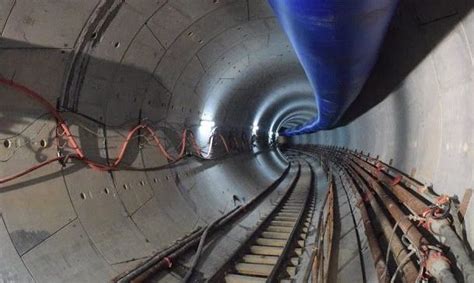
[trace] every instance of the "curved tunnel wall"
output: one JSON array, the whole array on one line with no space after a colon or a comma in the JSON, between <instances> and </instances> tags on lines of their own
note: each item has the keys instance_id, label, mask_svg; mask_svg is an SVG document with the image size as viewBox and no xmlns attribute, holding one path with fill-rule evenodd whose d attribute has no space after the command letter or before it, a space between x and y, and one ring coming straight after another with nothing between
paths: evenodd
<instances>
[{"instance_id":1,"label":"curved tunnel wall","mask_svg":"<svg viewBox=\"0 0 474 283\"><path fill-rule=\"evenodd\" d=\"M408 1L402 1L398 12L389 30L378 61L372 74L359 97L344 116L336 129L293 138L296 143L312 143L342 146L364 152L381 159L427 183L432 183L436 192L458 196L461 201L466 189L471 188L474 181L473 153L474 139L472 128L474 99L473 93L474 89L474 21L473 4L468 1L455 1L449 5L446 1L439 1L429 9ZM474 239L474 229L473 207L472 200L467 213L467 230L471 244Z\"/></svg>"},{"instance_id":2,"label":"curved tunnel wall","mask_svg":"<svg viewBox=\"0 0 474 283\"><path fill-rule=\"evenodd\" d=\"M113 160L126 133L140 121L155 125L171 150L179 145L178 133L185 127L196 129L202 119L213 119L222 132L251 133L250 127L257 119L262 133L311 118L316 108L304 72L266 1L221 0L117 1L40 1L0 0L0 76L23 84L35 90L60 109L88 157L96 161ZM190 159L168 169L98 173L74 162L63 168L57 163L0 187L0 275L8 280L48 282L67 281L104 281L127 269L142 258L166 246L198 225L211 221L232 207L234 195L248 200L282 173L286 165L277 152L263 151L255 155L246 153L208 162ZM298 137L295 142L345 145L380 157L407 171L416 168L415 177L434 181L436 191L460 194L472 183L471 135L473 18L469 1L456 1L455 10L443 0L437 0L436 9L428 11L410 1L403 1L388 34L380 59L360 96L336 130ZM0 171L3 176L56 156L55 121L38 105L9 88L0 85ZM126 155L124 163L139 169L165 165L167 160L137 137Z\"/></svg>"},{"instance_id":3,"label":"curved tunnel wall","mask_svg":"<svg viewBox=\"0 0 474 283\"><path fill-rule=\"evenodd\" d=\"M1 0L0 5L0 76L31 88L59 108L88 158L102 162L115 159L127 132L140 122L155 126L170 151L178 147L180 130L190 128L197 132L201 119L213 119L220 132L250 135L257 113L268 116L269 107L280 107L295 90L285 86L297 80L301 86L307 83L303 72L285 36L279 29L265 1L202 0L178 1L27 1ZM201 161L190 158L164 169L151 170L167 163L166 159L140 137L135 137L125 155L124 164L139 170L121 170L110 173L94 171L79 162L72 162L63 168L58 162L0 186L0 280L20 282L91 282L106 281L133 266L140 260L167 246L196 228L217 218L235 206L235 197L241 201L249 200L281 175L288 163L276 152L263 149L259 152L236 154L214 161ZM60 144L56 144L56 122L43 108L17 91L3 85L0 89L0 178L56 156ZM280 92L280 99L268 103L268 93ZM198 142L204 145L210 133L203 133ZM267 132L268 125L260 127L262 132ZM222 152L222 145L217 145L217 151Z\"/></svg>"}]
</instances>

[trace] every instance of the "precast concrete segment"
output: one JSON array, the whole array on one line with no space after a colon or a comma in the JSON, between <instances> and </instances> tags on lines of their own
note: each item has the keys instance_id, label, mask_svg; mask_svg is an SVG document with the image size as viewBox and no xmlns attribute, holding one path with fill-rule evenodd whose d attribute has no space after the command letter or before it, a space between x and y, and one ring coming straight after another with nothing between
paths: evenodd
<instances>
[{"instance_id":1,"label":"precast concrete segment","mask_svg":"<svg viewBox=\"0 0 474 283\"><path fill-rule=\"evenodd\" d=\"M0 62L2 78L12 79L35 90L54 106L61 97L60 110L87 156L96 161L107 161L117 153L123 137L138 120L153 122L167 120L181 125L186 121L199 126L205 102L224 99L204 96L217 85L222 86L222 75L229 79L238 77L252 63L258 75L258 65L285 54L285 62L293 62L293 71L298 69L297 61L271 16L271 11L265 1L257 1L247 6L247 1L124 1L118 8L109 1L93 1L84 5L42 2L35 3L0 1L0 28L2 32ZM48 256L39 246L58 246L58 260L63 254L81 262L105 262L104 269L89 272L90 276L107 277L110 271L118 273L166 246L198 225L203 224L257 193L283 170L285 162L277 152L261 152L253 156L233 156L231 161L205 161L190 159L165 169L106 173L93 172L78 163L66 168L57 163L4 186L0 195L0 212L10 239L6 241L7 255L14 251L15 256L2 257L14 271L6 270L6 278L46 278L57 281L64 274L47 274L46 267L60 263L53 260L34 266L32 275L24 274L36 257ZM55 156L59 145L55 143L54 120L42 109L21 98L15 91L2 87L0 138L0 171L3 176ZM134 168L156 168L167 164L166 158L153 154L154 147L139 143L139 138L131 142L133 150L127 151L123 161ZM234 126L249 136L253 111L249 101L238 98L236 108L241 110L227 116ZM72 222L96 252L95 258L87 258L91 253L88 244L81 246L82 255L67 247L73 242L67 240ZM166 133L171 147L179 146L170 130ZM288 69L281 64L273 68L280 77ZM65 76L74 77L77 84L67 84ZM32 259L21 264L21 255ZM247 119L241 119L243 109L247 112ZM249 60L244 61L250 54L257 54ZM203 135L202 145L208 137ZM63 87L72 90L65 93Z\"/></svg>"}]
</instances>

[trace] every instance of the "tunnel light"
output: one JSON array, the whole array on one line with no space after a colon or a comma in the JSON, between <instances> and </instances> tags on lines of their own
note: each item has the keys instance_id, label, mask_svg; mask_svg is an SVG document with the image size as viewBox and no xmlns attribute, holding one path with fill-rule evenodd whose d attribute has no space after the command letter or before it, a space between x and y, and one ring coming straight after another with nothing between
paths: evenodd
<instances>
[{"instance_id":1,"label":"tunnel light","mask_svg":"<svg viewBox=\"0 0 474 283\"><path fill-rule=\"evenodd\" d=\"M253 124L252 127L252 135L256 135L258 130L259 130L259 126L257 124Z\"/></svg>"},{"instance_id":2,"label":"tunnel light","mask_svg":"<svg viewBox=\"0 0 474 283\"><path fill-rule=\"evenodd\" d=\"M201 120L200 123L200 128L208 130L210 130L215 126L215 122L211 120Z\"/></svg>"}]
</instances>

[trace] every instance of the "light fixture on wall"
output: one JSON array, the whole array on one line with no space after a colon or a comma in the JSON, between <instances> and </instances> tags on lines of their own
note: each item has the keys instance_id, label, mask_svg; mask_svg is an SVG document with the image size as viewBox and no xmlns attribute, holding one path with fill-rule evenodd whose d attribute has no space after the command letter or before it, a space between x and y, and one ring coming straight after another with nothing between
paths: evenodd
<instances>
[{"instance_id":1,"label":"light fixture on wall","mask_svg":"<svg viewBox=\"0 0 474 283\"><path fill-rule=\"evenodd\" d=\"M211 120L201 120L200 123L200 128L206 130L204 129L210 130L215 126L215 122Z\"/></svg>"},{"instance_id":2,"label":"light fixture on wall","mask_svg":"<svg viewBox=\"0 0 474 283\"><path fill-rule=\"evenodd\" d=\"M258 130L259 130L259 128L258 124L254 123L251 128L252 128L252 135L256 135Z\"/></svg>"}]
</instances>

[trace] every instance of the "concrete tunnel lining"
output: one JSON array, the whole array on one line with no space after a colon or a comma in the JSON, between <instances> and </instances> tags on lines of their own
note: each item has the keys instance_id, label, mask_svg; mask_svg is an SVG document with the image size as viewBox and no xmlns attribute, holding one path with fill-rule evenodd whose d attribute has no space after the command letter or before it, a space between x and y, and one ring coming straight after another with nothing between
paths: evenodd
<instances>
[{"instance_id":1,"label":"concrete tunnel lining","mask_svg":"<svg viewBox=\"0 0 474 283\"><path fill-rule=\"evenodd\" d=\"M51 103L59 106L88 157L96 161L111 160L119 151L119 147L130 127L141 119L157 126L168 147L178 147L180 130L185 126L197 130L201 119L213 119L218 127L251 136L251 126L257 119L262 136L280 126L301 124L314 118L307 113L316 110L308 82L289 43L265 0L245 1L241 0L97 1L43 1L0 0L0 77L14 80L37 91ZM55 164L0 187L0 244L0 279L22 282L106 281L193 230L195 226L208 223L233 207L233 196L248 200L276 179L287 166L279 151L261 149L258 154L246 153L206 162L190 159L166 169L143 171L94 172L77 162L65 168ZM402 1L387 34L378 62L359 97L334 129L291 138L293 143L338 145L370 153L432 185L438 193L456 194L460 199L474 181L472 119L474 81L474 15L470 1L456 0L447 10L445 1L437 0L428 9L421 3ZM0 178L57 155L54 139L56 123L42 108L8 88L0 85ZM123 160L126 164L138 168L160 167L168 162L148 144L139 149L140 142L137 138ZM468 240L473 241L471 204L466 217ZM203 134L198 141L203 144L208 140Z\"/></svg>"}]
</instances>

